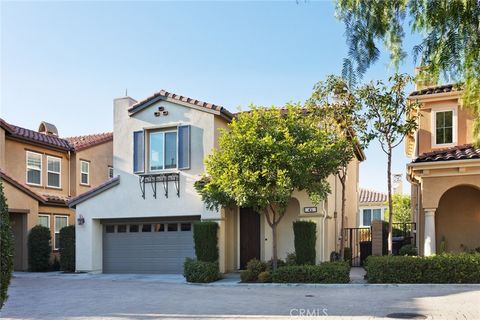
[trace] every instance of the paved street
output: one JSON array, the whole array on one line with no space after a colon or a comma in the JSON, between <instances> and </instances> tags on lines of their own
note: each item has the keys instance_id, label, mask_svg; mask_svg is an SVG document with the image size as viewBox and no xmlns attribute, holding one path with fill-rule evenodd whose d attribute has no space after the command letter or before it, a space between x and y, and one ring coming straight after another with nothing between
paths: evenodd
<instances>
[{"instance_id":1,"label":"paved street","mask_svg":"<svg viewBox=\"0 0 480 320\"><path fill-rule=\"evenodd\" d=\"M180 276L85 275L74 275L17 273L10 288L8 302L0 314L1 319L199 319L234 319L253 318L312 319L312 315L323 316L328 315L334 318L357 319L384 317L388 314L403 312L422 314L429 319L480 319L480 285L407 285L395 286L354 284L350 285L294 286L275 286L235 285L228 283L221 285L193 285L185 284Z\"/></svg>"}]
</instances>

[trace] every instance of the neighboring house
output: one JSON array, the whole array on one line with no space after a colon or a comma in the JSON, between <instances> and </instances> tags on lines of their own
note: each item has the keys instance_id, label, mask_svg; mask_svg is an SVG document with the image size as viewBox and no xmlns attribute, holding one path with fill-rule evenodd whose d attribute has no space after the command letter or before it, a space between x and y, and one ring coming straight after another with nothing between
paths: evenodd
<instances>
[{"instance_id":1,"label":"neighboring house","mask_svg":"<svg viewBox=\"0 0 480 320\"><path fill-rule=\"evenodd\" d=\"M27 238L30 229L36 225L42 225L51 229L52 247L54 253L58 251L59 240L59 232L62 227L76 223L74 211L67 206L68 199L102 183L110 177L112 162L112 133L75 137L63 139L59 137L55 126L45 122L41 123L38 131L22 128L8 123L0 118L0 178L3 183L13 229L15 243L14 270L28 270Z\"/></svg>"},{"instance_id":2,"label":"neighboring house","mask_svg":"<svg viewBox=\"0 0 480 320\"><path fill-rule=\"evenodd\" d=\"M413 220L417 222L417 243L420 253L427 256L444 251L457 252L473 249L480 246L480 149L473 146L473 116L470 110L461 104L461 90L457 85L447 85L419 88L410 94L410 99L421 103L419 110L419 129L407 138L405 146L407 155L412 158L412 162L407 165L407 176L412 185L412 195Z\"/></svg>"},{"instance_id":3,"label":"neighboring house","mask_svg":"<svg viewBox=\"0 0 480 320\"><path fill-rule=\"evenodd\" d=\"M359 204L359 208L358 227L370 227L373 220L384 220L385 216L385 212L388 208L387 201L387 194L371 190L360 188Z\"/></svg>"},{"instance_id":4,"label":"neighboring house","mask_svg":"<svg viewBox=\"0 0 480 320\"><path fill-rule=\"evenodd\" d=\"M271 231L263 217L248 208L222 209L218 212L208 210L193 186L205 171L204 160L218 145L220 129L224 129L235 116L223 107L167 92L163 90L139 102L129 97L114 99L114 178L94 189L70 201L70 206L75 207L77 215L84 217L84 224L76 224L76 271L124 273L182 273L184 258L194 256L192 233L192 222L200 220L213 220L219 223L219 265L222 272L236 270L243 267L250 258L271 259ZM278 256L284 260L287 254L294 251L292 222L298 219L314 220L317 224L317 261L329 260L330 252L338 248L338 217L341 200L340 184L333 176L329 179L333 191L327 200L317 206L313 205L305 192L296 192L289 205L285 216L278 227ZM365 157L359 147L349 167L347 197L354 200L347 203L347 226L356 227L358 166Z\"/></svg>"}]
</instances>

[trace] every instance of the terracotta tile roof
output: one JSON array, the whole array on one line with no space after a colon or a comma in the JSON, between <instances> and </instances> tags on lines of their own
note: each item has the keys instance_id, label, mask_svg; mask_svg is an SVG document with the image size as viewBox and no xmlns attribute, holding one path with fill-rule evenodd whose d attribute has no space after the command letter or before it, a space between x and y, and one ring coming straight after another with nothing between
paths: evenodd
<instances>
[{"instance_id":1,"label":"terracotta tile roof","mask_svg":"<svg viewBox=\"0 0 480 320\"><path fill-rule=\"evenodd\" d=\"M419 90L414 91L408 96L415 96L433 94L444 93L448 92L461 91L462 89L462 85L460 84L445 84L447 85L442 85L434 86Z\"/></svg>"},{"instance_id":2,"label":"terracotta tile roof","mask_svg":"<svg viewBox=\"0 0 480 320\"><path fill-rule=\"evenodd\" d=\"M8 135L18 138L36 143L64 150L72 150L72 146L66 140L54 135L48 135L32 130L24 128L9 124L9 126L14 130Z\"/></svg>"},{"instance_id":3,"label":"terracotta tile roof","mask_svg":"<svg viewBox=\"0 0 480 320\"><path fill-rule=\"evenodd\" d=\"M475 159L480 159L480 148L476 148L471 144L467 144L459 146L432 151L433 152L424 153L417 157L412 163L428 162L439 161L462 160Z\"/></svg>"},{"instance_id":4,"label":"terracotta tile roof","mask_svg":"<svg viewBox=\"0 0 480 320\"><path fill-rule=\"evenodd\" d=\"M6 131L10 133L14 132L16 130L13 127L4 120L1 117L0 119L0 127L4 129Z\"/></svg>"},{"instance_id":5,"label":"terracotta tile roof","mask_svg":"<svg viewBox=\"0 0 480 320\"><path fill-rule=\"evenodd\" d=\"M371 190L365 189L361 188L363 189L360 189L360 195L359 202L362 203L371 203L382 202L382 203L387 201L387 194Z\"/></svg>"},{"instance_id":6,"label":"terracotta tile roof","mask_svg":"<svg viewBox=\"0 0 480 320\"><path fill-rule=\"evenodd\" d=\"M74 207L78 204L97 195L119 184L120 182L120 176L119 176L112 178L103 183L98 186L87 191L73 198L69 199L68 204L69 207Z\"/></svg>"},{"instance_id":7,"label":"terracotta tile roof","mask_svg":"<svg viewBox=\"0 0 480 320\"><path fill-rule=\"evenodd\" d=\"M68 202L70 197L66 196L50 194L43 194L43 196L46 200L46 204L50 204L57 205L67 206Z\"/></svg>"},{"instance_id":8,"label":"terracotta tile roof","mask_svg":"<svg viewBox=\"0 0 480 320\"><path fill-rule=\"evenodd\" d=\"M230 119L233 118L233 114L229 112L226 108L218 105L206 102L180 95L166 91L162 89L161 90L131 106L128 110L131 114L133 114L158 101L162 99L169 99L184 103L189 104L193 106L200 107L213 110L218 111Z\"/></svg>"},{"instance_id":9,"label":"terracotta tile roof","mask_svg":"<svg viewBox=\"0 0 480 320\"><path fill-rule=\"evenodd\" d=\"M69 137L65 138L68 142L74 149L76 151L87 149L87 148L113 140L113 132L107 132L105 133L95 134L80 136Z\"/></svg>"},{"instance_id":10,"label":"terracotta tile roof","mask_svg":"<svg viewBox=\"0 0 480 320\"><path fill-rule=\"evenodd\" d=\"M43 203L47 201L46 197L36 192L27 185L15 179L6 173L4 170L0 169L0 180L4 180L33 198Z\"/></svg>"}]
</instances>

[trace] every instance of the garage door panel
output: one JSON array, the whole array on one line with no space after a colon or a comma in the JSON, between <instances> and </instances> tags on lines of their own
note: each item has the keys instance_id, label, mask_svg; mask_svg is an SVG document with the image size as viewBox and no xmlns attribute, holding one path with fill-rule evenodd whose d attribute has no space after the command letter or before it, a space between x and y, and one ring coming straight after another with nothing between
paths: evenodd
<instances>
[{"instance_id":1,"label":"garage door panel","mask_svg":"<svg viewBox=\"0 0 480 320\"><path fill-rule=\"evenodd\" d=\"M106 273L182 273L183 269L183 263L186 257L195 257L194 251L193 236L192 231L179 231L147 232L127 232L117 232L117 228L108 232L104 227L103 244L103 271Z\"/></svg>"}]
</instances>

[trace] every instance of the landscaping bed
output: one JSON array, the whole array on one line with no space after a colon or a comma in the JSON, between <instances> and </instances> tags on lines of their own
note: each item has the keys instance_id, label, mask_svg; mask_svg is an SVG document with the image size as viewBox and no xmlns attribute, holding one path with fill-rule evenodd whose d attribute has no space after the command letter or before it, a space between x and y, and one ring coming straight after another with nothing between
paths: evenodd
<instances>
[{"instance_id":1,"label":"landscaping bed","mask_svg":"<svg viewBox=\"0 0 480 320\"><path fill-rule=\"evenodd\" d=\"M406 256L372 256L368 258L366 263L367 279L369 283L480 283L480 253L462 253L460 254L445 254L428 257Z\"/></svg>"}]
</instances>

